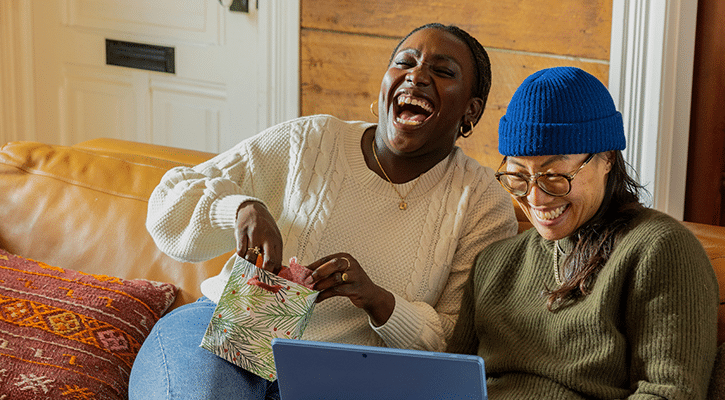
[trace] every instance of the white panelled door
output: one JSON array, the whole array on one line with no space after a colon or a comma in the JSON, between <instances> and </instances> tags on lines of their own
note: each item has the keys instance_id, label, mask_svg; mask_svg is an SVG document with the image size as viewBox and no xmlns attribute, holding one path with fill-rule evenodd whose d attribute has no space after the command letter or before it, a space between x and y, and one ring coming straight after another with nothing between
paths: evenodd
<instances>
[{"instance_id":1,"label":"white panelled door","mask_svg":"<svg viewBox=\"0 0 725 400\"><path fill-rule=\"evenodd\" d=\"M224 150L265 128L267 121L260 122L259 104L265 80L260 78L261 68L266 68L260 61L260 34L258 30L258 12L251 1L249 13L233 12L216 0L46 0L32 2L33 58L35 95L36 139L48 143L70 145L93 138L106 137L216 152ZM174 56L173 73L153 71L107 64L107 39L172 48Z\"/></svg>"}]
</instances>

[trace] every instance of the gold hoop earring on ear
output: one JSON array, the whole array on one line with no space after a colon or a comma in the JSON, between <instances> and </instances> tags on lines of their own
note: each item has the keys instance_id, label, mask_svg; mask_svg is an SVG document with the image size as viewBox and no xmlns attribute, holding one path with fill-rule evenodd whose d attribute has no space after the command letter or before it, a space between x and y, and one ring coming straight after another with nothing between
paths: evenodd
<instances>
[{"instance_id":1,"label":"gold hoop earring on ear","mask_svg":"<svg viewBox=\"0 0 725 400\"><path fill-rule=\"evenodd\" d=\"M378 101L379 100L374 100L370 105L370 111L373 116L378 117L378 115L375 110L377 109Z\"/></svg>"},{"instance_id":2,"label":"gold hoop earring on ear","mask_svg":"<svg viewBox=\"0 0 725 400\"><path fill-rule=\"evenodd\" d=\"M466 133L463 132L464 123L460 127L460 136L464 138L468 138L473 132L473 122L470 122L469 120L470 127L469 131Z\"/></svg>"}]
</instances>

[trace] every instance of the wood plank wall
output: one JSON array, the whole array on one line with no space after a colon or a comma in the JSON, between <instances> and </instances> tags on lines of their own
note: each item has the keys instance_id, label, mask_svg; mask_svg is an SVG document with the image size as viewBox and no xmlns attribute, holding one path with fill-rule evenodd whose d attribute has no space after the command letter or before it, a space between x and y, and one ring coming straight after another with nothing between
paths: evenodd
<instances>
[{"instance_id":1,"label":"wood plank wall","mask_svg":"<svg viewBox=\"0 0 725 400\"><path fill-rule=\"evenodd\" d=\"M725 25L725 2L718 0L700 0L698 4L694 64L694 71L686 185L684 220L694 222L725 226L725 114L722 107L725 102L725 37L722 30Z\"/></svg>"},{"instance_id":2,"label":"wood plank wall","mask_svg":"<svg viewBox=\"0 0 725 400\"><path fill-rule=\"evenodd\" d=\"M497 150L497 127L515 90L528 75L540 69L562 65L577 66L591 73L607 85L608 78L611 26L612 0L456 0L442 1L420 0L301 0L300 45L301 115L325 113L345 119L378 122L369 110L371 102L377 99L381 80L387 68L390 54L401 38L414 28L429 22L457 25L476 37L487 50L492 64L492 88L484 114L470 138L458 140L458 145L483 164L496 168L502 159Z\"/></svg>"}]
</instances>

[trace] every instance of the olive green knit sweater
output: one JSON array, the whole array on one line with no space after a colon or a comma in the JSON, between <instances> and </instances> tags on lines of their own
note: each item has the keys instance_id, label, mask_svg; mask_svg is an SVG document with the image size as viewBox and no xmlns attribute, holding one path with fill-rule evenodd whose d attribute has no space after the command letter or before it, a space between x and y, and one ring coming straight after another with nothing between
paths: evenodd
<instances>
[{"instance_id":1,"label":"olive green knit sweater","mask_svg":"<svg viewBox=\"0 0 725 400\"><path fill-rule=\"evenodd\" d=\"M479 254L465 292L461 313L447 351L479 355L484 359L490 399L576 399L585 398L608 399L704 399L716 352L718 285L711 265L700 243L684 226L668 216L653 210L645 210L631 223L631 229L618 243L608 262L599 273L589 295L569 306L547 311L543 289L555 287L553 252L554 242L543 239L534 229L490 245ZM568 239L559 242L567 253L572 247L572 242Z\"/></svg>"}]
</instances>

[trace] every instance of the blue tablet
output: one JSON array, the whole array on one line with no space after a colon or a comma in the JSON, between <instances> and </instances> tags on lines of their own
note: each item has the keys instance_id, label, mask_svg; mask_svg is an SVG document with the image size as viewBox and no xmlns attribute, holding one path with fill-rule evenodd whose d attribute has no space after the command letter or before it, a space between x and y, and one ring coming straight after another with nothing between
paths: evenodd
<instances>
[{"instance_id":1,"label":"blue tablet","mask_svg":"<svg viewBox=\"0 0 725 400\"><path fill-rule=\"evenodd\" d=\"M273 339L272 346L280 393L282 400L371 399L477 399L487 399L484 363L483 359L477 356L434 352L285 339Z\"/></svg>"}]
</instances>

